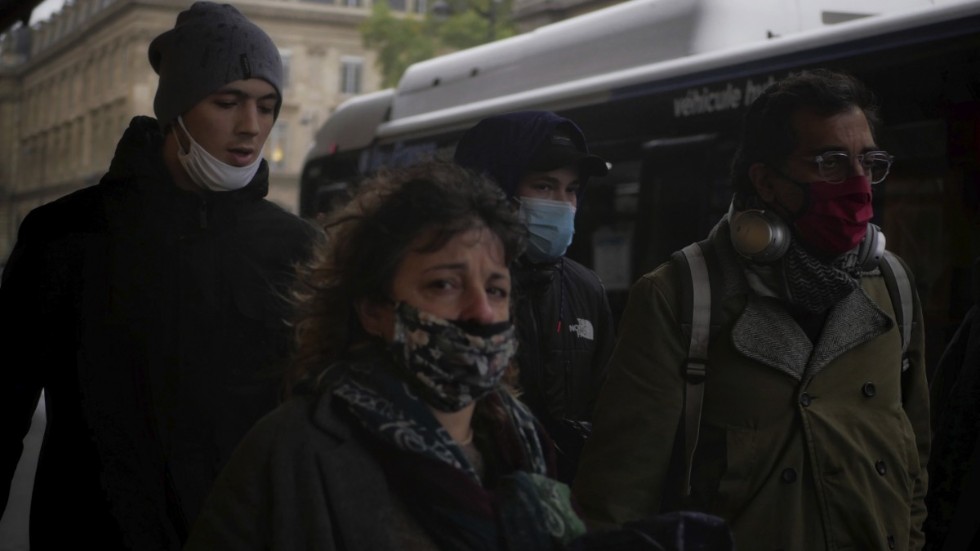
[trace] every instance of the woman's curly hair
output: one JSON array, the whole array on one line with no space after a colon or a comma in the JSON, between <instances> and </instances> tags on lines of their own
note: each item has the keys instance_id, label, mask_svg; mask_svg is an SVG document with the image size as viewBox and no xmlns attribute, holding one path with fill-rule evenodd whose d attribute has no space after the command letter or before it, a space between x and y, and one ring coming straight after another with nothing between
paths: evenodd
<instances>
[{"instance_id":1,"label":"woman's curly hair","mask_svg":"<svg viewBox=\"0 0 980 551\"><path fill-rule=\"evenodd\" d=\"M447 162L429 161L409 167L383 170L361 184L347 205L331 215L324 225L325 237L315 245L311 261L300 267L298 280L291 296L294 305L295 353L291 370L287 375L287 391L300 379L317 376L354 347L368 338L356 314L355 305L363 300L389 300L395 272L413 242L425 232L433 236L418 252L437 251L458 234L474 228L485 227L500 239L508 265L523 252L527 230L498 186L484 176Z\"/></svg>"}]
</instances>

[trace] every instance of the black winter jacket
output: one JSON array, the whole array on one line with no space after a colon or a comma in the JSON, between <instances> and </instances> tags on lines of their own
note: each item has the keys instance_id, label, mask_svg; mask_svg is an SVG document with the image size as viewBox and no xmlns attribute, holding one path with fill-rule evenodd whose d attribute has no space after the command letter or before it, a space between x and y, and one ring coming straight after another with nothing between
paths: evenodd
<instances>
[{"instance_id":1,"label":"black winter jacket","mask_svg":"<svg viewBox=\"0 0 980 551\"><path fill-rule=\"evenodd\" d=\"M38 465L31 512L31 547L35 550L64 547L65 537L96 549L179 549L218 471L251 425L278 404L281 380L279 363L289 351L283 295L293 276L294 264L307 256L316 228L263 199L268 188L268 168L264 162L251 183L237 191L199 195L176 188L161 158L163 136L155 119L136 117L121 139L109 170L100 183L33 210L23 222L0 287L0 312L5 322L0 350L22 361L4 361L0 400L3 429L0 435L0 495L4 501L41 389L46 393L47 425Z\"/></svg>"},{"instance_id":2,"label":"black winter jacket","mask_svg":"<svg viewBox=\"0 0 980 551\"><path fill-rule=\"evenodd\" d=\"M551 434L559 449L559 480L568 481L574 469L581 441L566 420L590 421L595 401L614 342L614 325L605 289L597 275L574 260L561 257L555 263L533 264L522 256L513 267L515 296L517 303L516 321L520 344L517 355L522 399Z\"/></svg>"}]
</instances>

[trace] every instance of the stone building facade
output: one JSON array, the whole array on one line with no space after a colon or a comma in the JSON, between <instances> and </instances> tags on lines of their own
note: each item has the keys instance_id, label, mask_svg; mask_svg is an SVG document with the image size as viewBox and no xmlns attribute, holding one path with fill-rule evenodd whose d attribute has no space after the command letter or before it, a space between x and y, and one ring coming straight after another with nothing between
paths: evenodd
<instances>
[{"instance_id":1,"label":"stone building facade","mask_svg":"<svg viewBox=\"0 0 980 551\"><path fill-rule=\"evenodd\" d=\"M157 77L148 63L147 52L150 40L173 25L177 14L191 4L193 0L76 0L68 2L51 18L37 25L0 31L0 266L6 261L22 218L33 208L79 188L96 183L108 167L117 142L133 115L151 115ZM377 90L380 82L372 53L363 46L358 26L370 13L372 0L236 0L232 3L270 35L280 49L286 72L283 106L264 153L271 166L270 199L295 212L296 188L305 154L317 129L341 102L359 93ZM408 0L404 9L415 9L419 0Z\"/></svg>"}]
</instances>

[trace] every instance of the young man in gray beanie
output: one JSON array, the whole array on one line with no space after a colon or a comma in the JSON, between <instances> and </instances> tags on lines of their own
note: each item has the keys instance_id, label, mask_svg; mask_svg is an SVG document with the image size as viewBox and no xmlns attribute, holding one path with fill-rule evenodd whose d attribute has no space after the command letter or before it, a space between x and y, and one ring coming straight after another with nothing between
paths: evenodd
<instances>
[{"instance_id":1,"label":"young man in gray beanie","mask_svg":"<svg viewBox=\"0 0 980 551\"><path fill-rule=\"evenodd\" d=\"M65 535L98 549L180 549L214 476L252 423L277 404L280 386L279 367L289 348L284 299L296 262L306 257L316 229L266 200L269 170L261 152L282 104L282 67L278 51L269 37L232 6L199 1L178 15L176 25L151 42L148 60L159 75L154 118L135 117L119 142L109 171L98 184L33 210L23 223L0 286L0 311L8 323L0 335L0 350L29 361L5 369L0 391L0 412L5 420L0 437L0 498L5 506L10 482L41 390L46 391L47 425L36 476L31 515L31 549L63 548Z\"/></svg>"}]
</instances>

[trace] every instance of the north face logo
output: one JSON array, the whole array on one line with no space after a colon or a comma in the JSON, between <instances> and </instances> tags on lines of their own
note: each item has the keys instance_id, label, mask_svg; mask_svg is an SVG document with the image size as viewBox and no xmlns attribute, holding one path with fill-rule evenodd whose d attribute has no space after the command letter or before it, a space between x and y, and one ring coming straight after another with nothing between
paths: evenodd
<instances>
[{"instance_id":1,"label":"north face logo","mask_svg":"<svg viewBox=\"0 0 980 551\"><path fill-rule=\"evenodd\" d=\"M577 323L570 326L569 330L577 335L578 337L590 340L594 340L594 328L590 321L581 318L577 318Z\"/></svg>"}]
</instances>

